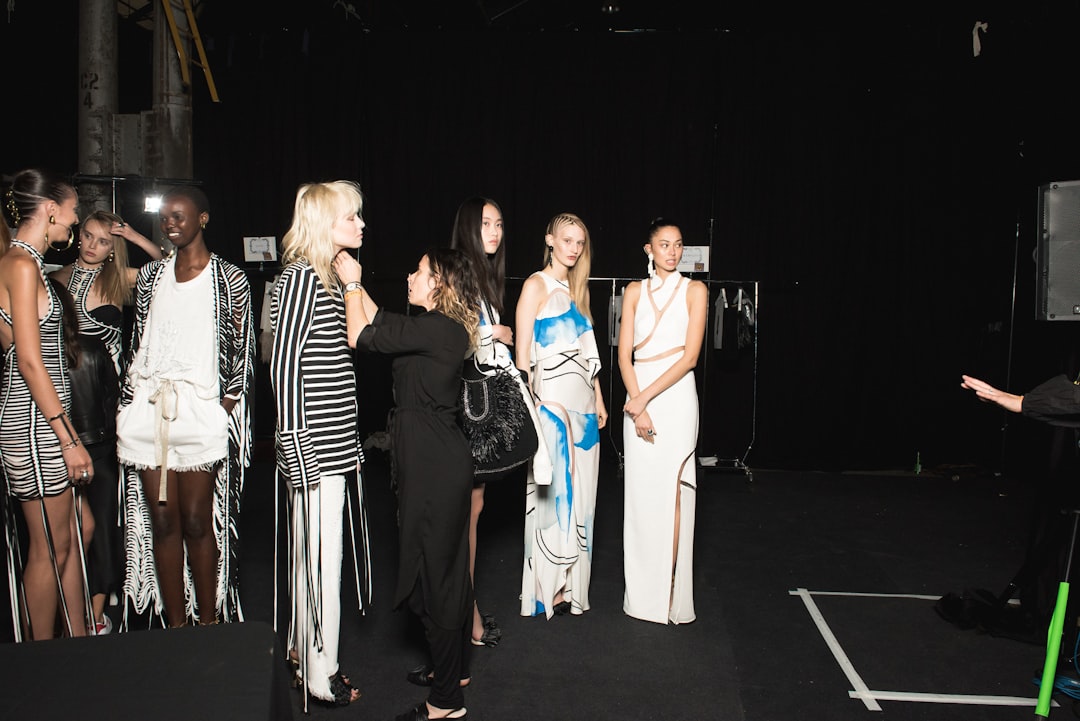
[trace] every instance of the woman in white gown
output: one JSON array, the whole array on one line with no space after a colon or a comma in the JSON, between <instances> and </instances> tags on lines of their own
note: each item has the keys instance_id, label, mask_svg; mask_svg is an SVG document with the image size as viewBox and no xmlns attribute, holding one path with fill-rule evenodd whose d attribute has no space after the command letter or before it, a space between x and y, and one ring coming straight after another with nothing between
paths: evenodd
<instances>
[{"instance_id":1,"label":"woman in white gown","mask_svg":"<svg viewBox=\"0 0 1080 721\"><path fill-rule=\"evenodd\" d=\"M658 217L650 228L649 242L643 247L649 259L649 278L629 284L624 292L618 351L620 371L627 393L623 430L625 459L624 524L624 612L632 617L659 623L688 623L696 619L693 602L693 543L697 484L695 458L698 430L698 400L694 370L697 364L705 331L708 297L706 284L683 277L677 269L683 253L683 241L678 225Z\"/></svg>"}]
</instances>

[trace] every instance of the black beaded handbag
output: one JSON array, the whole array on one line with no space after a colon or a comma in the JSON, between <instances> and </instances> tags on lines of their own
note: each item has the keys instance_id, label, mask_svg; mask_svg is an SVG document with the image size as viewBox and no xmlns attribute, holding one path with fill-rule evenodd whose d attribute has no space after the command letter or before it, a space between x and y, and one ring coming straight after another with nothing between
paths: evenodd
<instances>
[{"instance_id":1,"label":"black beaded handbag","mask_svg":"<svg viewBox=\"0 0 1080 721\"><path fill-rule=\"evenodd\" d=\"M470 444L475 464L475 475L481 480L488 481L502 479L515 469L531 460L539 448L537 431L522 391L521 380L515 370L480 365L474 357L464 362L462 391L463 427Z\"/></svg>"}]
</instances>

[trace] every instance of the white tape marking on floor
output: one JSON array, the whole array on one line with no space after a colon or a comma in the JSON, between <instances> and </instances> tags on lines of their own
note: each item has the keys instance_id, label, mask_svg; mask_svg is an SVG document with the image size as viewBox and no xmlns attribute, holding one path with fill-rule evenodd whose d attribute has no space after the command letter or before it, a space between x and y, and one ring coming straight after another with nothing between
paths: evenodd
<instances>
[{"instance_id":1,"label":"white tape marking on floor","mask_svg":"<svg viewBox=\"0 0 1080 721\"><path fill-rule=\"evenodd\" d=\"M862 698L867 695L877 700L931 703L943 703L969 705L1008 706L1035 707L1037 703L1037 698L1030 698L1010 696L988 696L892 691L869 690L864 694L853 690L848 692L851 698ZM1060 706L1057 702L1052 700L1052 705L1056 707Z\"/></svg>"},{"instance_id":2,"label":"white tape marking on floor","mask_svg":"<svg viewBox=\"0 0 1080 721\"><path fill-rule=\"evenodd\" d=\"M818 629L841 669L847 677L853 688L857 698L863 701L868 710L875 711L882 710L844 652L816 605L807 589L800 588L795 591L802 600Z\"/></svg>"}]
</instances>

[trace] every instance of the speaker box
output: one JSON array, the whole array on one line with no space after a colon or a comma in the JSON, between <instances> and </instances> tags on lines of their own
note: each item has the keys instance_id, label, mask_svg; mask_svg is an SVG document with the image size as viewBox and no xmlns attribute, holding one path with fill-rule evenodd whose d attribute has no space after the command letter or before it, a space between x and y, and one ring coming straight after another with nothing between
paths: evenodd
<instances>
[{"instance_id":1,"label":"speaker box","mask_svg":"<svg viewBox=\"0 0 1080 721\"><path fill-rule=\"evenodd\" d=\"M1040 186L1038 200L1036 263L1037 272L1036 315L1037 320L1063 320L1080 321L1080 181L1063 181Z\"/></svg>"},{"instance_id":2,"label":"speaker box","mask_svg":"<svg viewBox=\"0 0 1080 721\"><path fill-rule=\"evenodd\" d=\"M293 718L287 668L275 633L270 625L259 621L177 629L138 630L101 636L0 644L0 664L5 679L0 686L0 718L45 721L141 719L188 721L211 719L285 721Z\"/></svg>"}]
</instances>

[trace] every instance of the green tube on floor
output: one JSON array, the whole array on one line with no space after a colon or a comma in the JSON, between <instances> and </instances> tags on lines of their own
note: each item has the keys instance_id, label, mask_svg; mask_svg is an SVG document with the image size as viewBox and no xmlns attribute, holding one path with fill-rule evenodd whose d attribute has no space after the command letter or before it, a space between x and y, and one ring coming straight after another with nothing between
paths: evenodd
<instances>
[{"instance_id":1,"label":"green tube on floor","mask_svg":"<svg viewBox=\"0 0 1080 721\"><path fill-rule=\"evenodd\" d=\"M1063 625L1069 590L1069 582L1060 582L1057 600L1048 631L1046 656L1042 676L1040 680L1040 689L1035 714L1046 718L1049 714L1050 702L1056 676Z\"/></svg>"}]
</instances>

